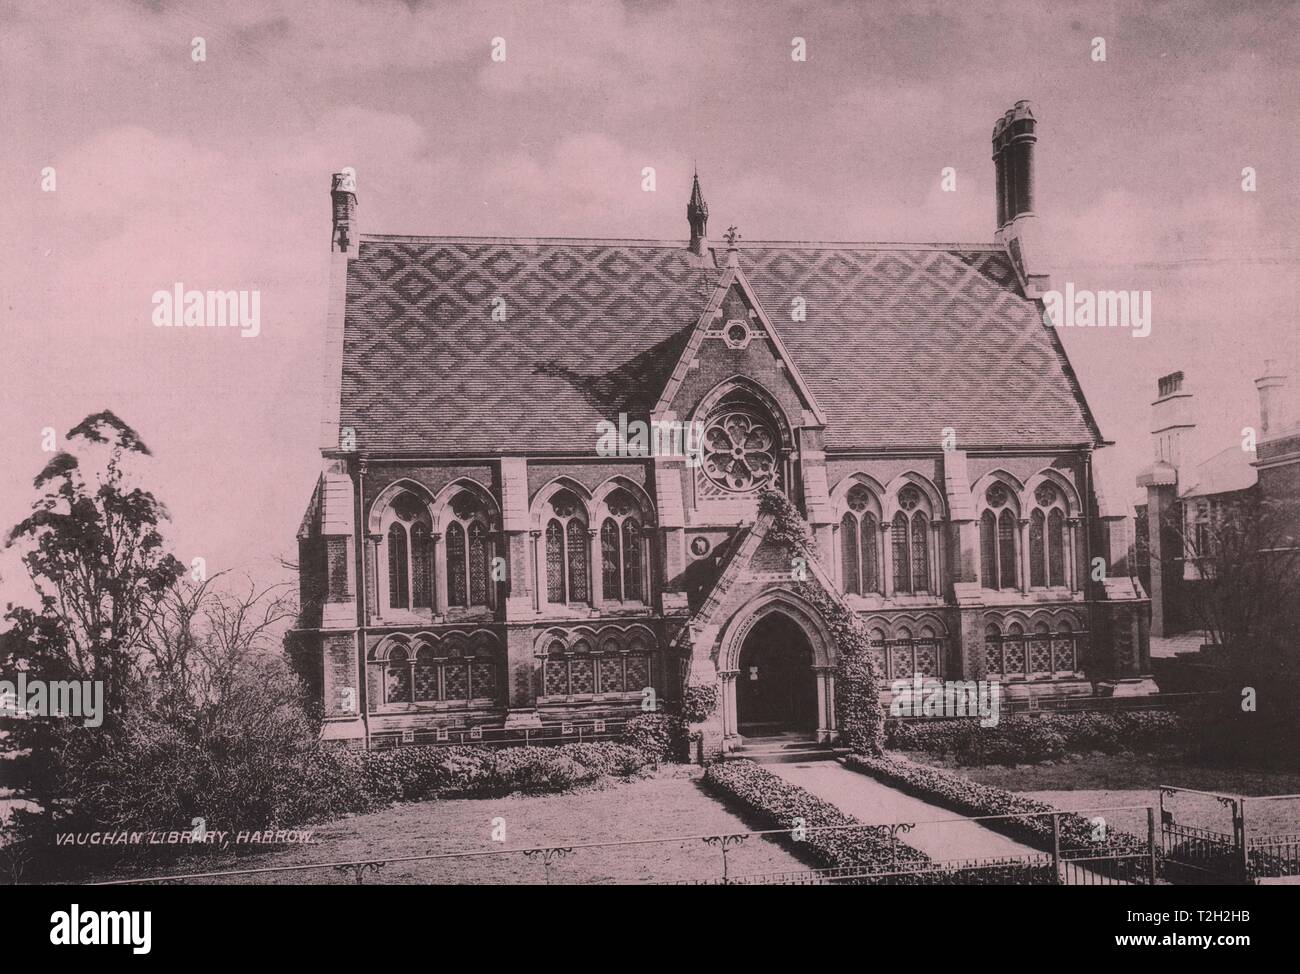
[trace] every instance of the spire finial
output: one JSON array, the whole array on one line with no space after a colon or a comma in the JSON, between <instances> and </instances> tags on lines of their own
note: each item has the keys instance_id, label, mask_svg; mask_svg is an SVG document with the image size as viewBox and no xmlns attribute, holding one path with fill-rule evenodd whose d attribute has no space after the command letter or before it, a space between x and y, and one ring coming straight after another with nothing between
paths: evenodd
<instances>
[{"instance_id":1,"label":"spire finial","mask_svg":"<svg viewBox=\"0 0 1300 974\"><path fill-rule=\"evenodd\" d=\"M697 169L694 175L691 194L687 209L688 222L690 229L690 249L698 255L703 253L706 246L707 232L708 207L703 197Z\"/></svg>"}]
</instances>

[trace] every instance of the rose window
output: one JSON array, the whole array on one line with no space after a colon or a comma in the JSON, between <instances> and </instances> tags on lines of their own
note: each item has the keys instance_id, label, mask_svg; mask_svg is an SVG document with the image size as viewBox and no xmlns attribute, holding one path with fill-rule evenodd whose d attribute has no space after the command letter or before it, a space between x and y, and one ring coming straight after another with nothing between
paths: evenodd
<instances>
[{"instance_id":1,"label":"rose window","mask_svg":"<svg viewBox=\"0 0 1300 974\"><path fill-rule=\"evenodd\" d=\"M1039 486L1035 492L1035 497L1038 504L1042 507L1047 508L1053 505L1057 498L1057 493L1055 488L1051 484L1044 483Z\"/></svg>"},{"instance_id":2,"label":"rose window","mask_svg":"<svg viewBox=\"0 0 1300 974\"><path fill-rule=\"evenodd\" d=\"M725 490L736 492L748 491L764 485L771 481L776 474L777 439L767 424L753 412L739 410L729 410L716 416L707 423L703 439L703 470L708 479Z\"/></svg>"}]
</instances>

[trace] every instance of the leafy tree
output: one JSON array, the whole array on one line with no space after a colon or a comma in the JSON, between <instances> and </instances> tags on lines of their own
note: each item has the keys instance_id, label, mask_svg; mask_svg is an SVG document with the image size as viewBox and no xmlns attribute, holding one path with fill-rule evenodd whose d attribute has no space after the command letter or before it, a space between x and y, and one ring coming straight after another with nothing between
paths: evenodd
<instances>
[{"instance_id":1,"label":"leafy tree","mask_svg":"<svg viewBox=\"0 0 1300 974\"><path fill-rule=\"evenodd\" d=\"M87 417L65 436L70 450L56 454L33 482L41 493L30 514L13 528L6 543L27 546L23 559L41 603L37 611L18 607L7 615L19 637L10 643L25 659L0 659L6 670L25 668L40 678L103 681L106 726L119 717L125 708L127 685L145 633L166 592L183 570L179 561L166 551L159 525L168 515L154 494L133 484L132 460L152 454L133 429L108 410Z\"/></svg>"}]
</instances>

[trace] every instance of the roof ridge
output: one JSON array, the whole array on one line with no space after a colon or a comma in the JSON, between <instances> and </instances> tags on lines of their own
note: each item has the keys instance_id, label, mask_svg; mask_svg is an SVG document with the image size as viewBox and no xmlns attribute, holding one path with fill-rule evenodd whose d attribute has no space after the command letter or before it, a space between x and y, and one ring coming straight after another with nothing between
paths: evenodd
<instances>
[{"instance_id":1,"label":"roof ridge","mask_svg":"<svg viewBox=\"0 0 1300 974\"><path fill-rule=\"evenodd\" d=\"M688 251L690 242L680 239L524 236L418 235L373 233L364 233L360 235L361 241L401 242L406 241L452 243L503 243L543 245L580 244L595 246L608 246L612 245L671 248ZM919 250L1005 252L1006 248L1000 244L984 242L869 241L763 240L751 239L737 242L738 251L774 246L802 249ZM721 247L711 245L710 250L721 251Z\"/></svg>"}]
</instances>

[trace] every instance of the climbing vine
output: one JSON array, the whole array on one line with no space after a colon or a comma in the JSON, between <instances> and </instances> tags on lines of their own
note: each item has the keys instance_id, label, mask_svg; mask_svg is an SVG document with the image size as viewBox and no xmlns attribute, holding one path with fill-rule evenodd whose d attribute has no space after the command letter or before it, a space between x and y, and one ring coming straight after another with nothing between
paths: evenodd
<instances>
[{"instance_id":1,"label":"climbing vine","mask_svg":"<svg viewBox=\"0 0 1300 974\"><path fill-rule=\"evenodd\" d=\"M869 755L881 754L883 746L883 715L879 702L875 669L871 662L869 636L856 616L835 593L829 592L812 580L800 580L796 589L822 616L836 645L837 657L835 704L838 725L843 739L854 752ZM769 489L760 494L759 511L773 517L768 537L809 558L816 552L810 529L791 501L781 492Z\"/></svg>"}]
</instances>

